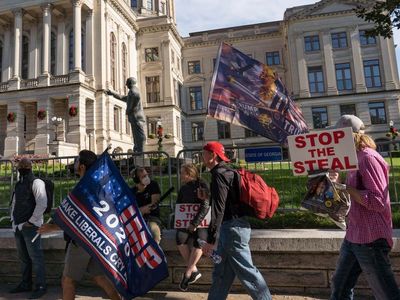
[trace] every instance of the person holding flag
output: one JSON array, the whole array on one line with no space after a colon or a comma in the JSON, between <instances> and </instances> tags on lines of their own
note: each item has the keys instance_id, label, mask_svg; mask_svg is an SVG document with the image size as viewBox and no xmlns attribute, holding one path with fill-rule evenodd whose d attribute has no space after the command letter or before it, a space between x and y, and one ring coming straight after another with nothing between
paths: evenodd
<instances>
[{"instance_id":1,"label":"person holding flag","mask_svg":"<svg viewBox=\"0 0 400 300\"><path fill-rule=\"evenodd\" d=\"M110 299L115 300L120 300L121 298L113 285L107 278L97 262L82 248L73 240L68 243L66 251L65 262L62 279L62 284L63 300L71 300L75 299L76 291L76 282L80 281L86 272L92 277L94 282L104 290ZM77 162L75 172L81 179L85 173L94 163L98 159L94 152L87 150L81 150ZM56 224L49 224L43 224L38 230L38 234L45 234L62 229Z\"/></svg>"}]
</instances>

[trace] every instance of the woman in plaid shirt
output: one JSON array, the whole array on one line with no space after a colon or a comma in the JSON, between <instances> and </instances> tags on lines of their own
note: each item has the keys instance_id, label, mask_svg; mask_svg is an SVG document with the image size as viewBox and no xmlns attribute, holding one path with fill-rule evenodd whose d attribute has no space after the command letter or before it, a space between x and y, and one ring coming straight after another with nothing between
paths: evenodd
<instances>
[{"instance_id":1,"label":"woman in plaid shirt","mask_svg":"<svg viewBox=\"0 0 400 300\"><path fill-rule=\"evenodd\" d=\"M354 115L344 115L338 121L334 128L352 127L359 165L359 170L347 172L346 185L351 198L351 207L347 219L347 226L345 238L342 245L335 273L332 280L331 300L353 299L353 289L361 272L363 272L376 299L382 300L389 299L400 299L400 293L390 264L389 253L393 245L392 236L392 220L389 191L389 166L376 150L376 146L372 138L364 134L364 123ZM337 172L331 171L330 176L333 181L338 180L339 176Z\"/></svg>"}]
</instances>

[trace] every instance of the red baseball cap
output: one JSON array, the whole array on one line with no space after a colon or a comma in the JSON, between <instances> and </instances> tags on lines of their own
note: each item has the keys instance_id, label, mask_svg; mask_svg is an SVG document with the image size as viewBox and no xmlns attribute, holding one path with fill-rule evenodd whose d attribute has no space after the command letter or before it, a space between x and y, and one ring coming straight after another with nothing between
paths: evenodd
<instances>
[{"instance_id":1,"label":"red baseball cap","mask_svg":"<svg viewBox=\"0 0 400 300\"><path fill-rule=\"evenodd\" d=\"M205 146L204 144L203 149L208 151L213 152L217 154L219 158L226 162L229 162L230 160L225 154L225 150L223 145L221 143L213 141L214 142L208 142Z\"/></svg>"}]
</instances>

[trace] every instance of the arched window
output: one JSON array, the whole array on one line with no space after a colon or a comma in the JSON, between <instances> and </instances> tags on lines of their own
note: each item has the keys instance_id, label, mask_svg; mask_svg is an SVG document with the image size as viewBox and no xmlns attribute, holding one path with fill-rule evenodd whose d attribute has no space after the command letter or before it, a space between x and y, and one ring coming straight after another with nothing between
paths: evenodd
<instances>
[{"instance_id":1,"label":"arched window","mask_svg":"<svg viewBox=\"0 0 400 300\"><path fill-rule=\"evenodd\" d=\"M2 63L3 59L2 60L3 56L3 43L0 39L0 82L2 82L2 65L3 67Z\"/></svg>"},{"instance_id":2,"label":"arched window","mask_svg":"<svg viewBox=\"0 0 400 300\"><path fill-rule=\"evenodd\" d=\"M69 34L69 63L68 63L70 71L74 69L74 34L73 29L72 29ZM82 27L81 36L81 64L82 68L85 72L86 69L85 64L85 51L86 43L85 39L86 35L84 30Z\"/></svg>"},{"instance_id":3,"label":"arched window","mask_svg":"<svg viewBox=\"0 0 400 300\"><path fill-rule=\"evenodd\" d=\"M22 38L22 53L21 72L21 78L24 79L28 79L29 73L28 75L29 69L29 39L28 37L24 35Z\"/></svg>"},{"instance_id":4,"label":"arched window","mask_svg":"<svg viewBox=\"0 0 400 300\"><path fill-rule=\"evenodd\" d=\"M115 91L116 87L116 39L114 33L111 33L110 36L110 54L111 59L110 64L111 75L110 82L111 80L111 85Z\"/></svg>"},{"instance_id":5,"label":"arched window","mask_svg":"<svg viewBox=\"0 0 400 300\"><path fill-rule=\"evenodd\" d=\"M125 85L127 78L127 49L125 43L122 43L122 70L123 82Z\"/></svg>"},{"instance_id":6,"label":"arched window","mask_svg":"<svg viewBox=\"0 0 400 300\"><path fill-rule=\"evenodd\" d=\"M51 46L50 52L51 50L50 57L50 73L54 75L56 74L56 50L57 40L57 36L55 32L51 32Z\"/></svg>"}]
</instances>

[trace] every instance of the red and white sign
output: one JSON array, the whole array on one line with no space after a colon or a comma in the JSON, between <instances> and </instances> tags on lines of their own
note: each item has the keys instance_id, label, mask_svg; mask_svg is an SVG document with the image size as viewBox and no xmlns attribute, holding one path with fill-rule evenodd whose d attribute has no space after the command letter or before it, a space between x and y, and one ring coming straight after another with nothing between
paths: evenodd
<instances>
[{"instance_id":1,"label":"red and white sign","mask_svg":"<svg viewBox=\"0 0 400 300\"><path fill-rule=\"evenodd\" d=\"M288 136L288 142L291 159L291 165L295 176L302 175L307 175L308 171L325 170L329 169L342 171L347 170L358 170L358 164L355 146L351 128L350 128L337 129L314 132L305 134Z\"/></svg>"},{"instance_id":2,"label":"red and white sign","mask_svg":"<svg viewBox=\"0 0 400 300\"><path fill-rule=\"evenodd\" d=\"M175 217L174 228L177 229L183 229L188 227L190 223L190 221L194 219L194 218L197 214L200 208L200 204L190 203L182 203L180 204L176 204L175 211ZM206 228L209 226L211 219L211 209L210 209L198 228Z\"/></svg>"}]
</instances>

